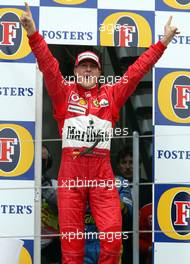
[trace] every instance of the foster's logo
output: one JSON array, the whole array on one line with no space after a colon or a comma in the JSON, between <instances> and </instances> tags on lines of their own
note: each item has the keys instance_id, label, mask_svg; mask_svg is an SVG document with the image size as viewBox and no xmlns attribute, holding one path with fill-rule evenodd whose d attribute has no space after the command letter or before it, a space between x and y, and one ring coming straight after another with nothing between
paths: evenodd
<instances>
[{"instance_id":1,"label":"foster's logo","mask_svg":"<svg viewBox=\"0 0 190 264\"><path fill-rule=\"evenodd\" d=\"M185 72L180 71L182 72L173 72L166 75L161 81L158 90L158 103L160 111L168 120L178 123L190 123L190 72Z\"/></svg>"},{"instance_id":2,"label":"foster's logo","mask_svg":"<svg viewBox=\"0 0 190 264\"><path fill-rule=\"evenodd\" d=\"M25 173L31 166L33 161L34 155L34 146L32 137L28 130L25 129L25 128L18 125L8 124L0 124L0 176L9 177L19 176Z\"/></svg>"},{"instance_id":3,"label":"foster's logo","mask_svg":"<svg viewBox=\"0 0 190 264\"><path fill-rule=\"evenodd\" d=\"M0 135L0 169L5 172L9 172L14 170L17 166L20 158L20 144L18 136L15 132L15 131L9 128L4 128L6 129L1 130Z\"/></svg>"},{"instance_id":4,"label":"foster's logo","mask_svg":"<svg viewBox=\"0 0 190 264\"><path fill-rule=\"evenodd\" d=\"M28 250L24 247L23 247L21 251L19 260L19 264L32 264L32 258Z\"/></svg>"},{"instance_id":5,"label":"foster's logo","mask_svg":"<svg viewBox=\"0 0 190 264\"><path fill-rule=\"evenodd\" d=\"M4 59L13 60L24 58L26 56L30 53L30 49L28 44L27 35L26 33L21 26L19 19L23 11L18 9L10 8L1 8L0 11L0 59Z\"/></svg>"},{"instance_id":6,"label":"foster's logo","mask_svg":"<svg viewBox=\"0 0 190 264\"><path fill-rule=\"evenodd\" d=\"M174 228L177 233L183 236L187 235L189 233L190 221L190 197L189 193L185 192L179 192L174 198L172 205L172 209L171 213L172 219L172 223ZM187 232L184 231L187 230Z\"/></svg>"},{"instance_id":7,"label":"foster's logo","mask_svg":"<svg viewBox=\"0 0 190 264\"><path fill-rule=\"evenodd\" d=\"M117 12L119 13L114 13L105 18L105 19L99 28L100 32L100 45L105 46L116 46L127 47L134 46L145 47L149 47L152 42L152 32L149 23L146 18L139 14L134 13L130 12ZM143 33L146 32L146 34Z\"/></svg>"},{"instance_id":8,"label":"foster's logo","mask_svg":"<svg viewBox=\"0 0 190 264\"><path fill-rule=\"evenodd\" d=\"M163 0L164 3L170 7L177 9L186 10L190 9L190 0Z\"/></svg>"},{"instance_id":9,"label":"foster's logo","mask_svg":"<svg viewBox=\"0 0 190 264\"><path fill-rule=\"evenodd\" d=\"M175 187L177 188L172 188L163 193L158 203L157 213L158 221L160 228L165 235L173 239L182 240L190 240L190 231L189 233L190 227L190 188L188 187Z\"/></svg>"},{"instance_id":10,"label":"foster's logo","mask_svg":"<svg viewBox=\"0 0 190 264\"><path fill-rule=\"evenodd\" d=\"M55 2L60 4L69 5L76 5L81 4L86 2L88 0L52 0Z\"/></svg>"}]
</instances>

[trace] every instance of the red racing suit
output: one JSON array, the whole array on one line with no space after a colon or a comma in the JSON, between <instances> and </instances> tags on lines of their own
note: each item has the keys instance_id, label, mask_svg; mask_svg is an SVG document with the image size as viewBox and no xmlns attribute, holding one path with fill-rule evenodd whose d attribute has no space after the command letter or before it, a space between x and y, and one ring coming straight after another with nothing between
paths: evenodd
<instances>
[{"instance_id":1,"label":"red racing suit","mask_svg":"<svg viewBox=\"0 0 190 264\"><path fill-rule=\"evenodd\" d=\"M58 191L59 224L62 237L62 253L63 263L74 264L82 264L84 255L84 219L86 208L86 201L89 200L91 211L99 232L104 232L105 236L100 239L100 252L99 263L104 264L116 264L119 260L121 245L121 213L119 196L116 188L111 189L107 187L108 180L114 182L114 176L111 168L109 155L110 151L110 132L119 116L120 109L128 98L134 91L141 78L148 72L161 56L166 47L160 42L151 46L146 52L142 54L132 66L130 66L120 81L112 85L104 84L100 89L96 86L89 90L87 90L75 82L69 83L62 77L57 60L53 57L41 35L37 32L28 38L29 43L33 52L37 59L40 69L43 73L48 93L52 101L54 112L54 116L57 121L60 134L62 138L62 157L58 179L58 185L62 187ZM74 155L92 146L96 140L97 134L102 139L93 150L93 154L79 155ZM117 232L111 243L107 234Z\"/></svg>"}]
</instances>

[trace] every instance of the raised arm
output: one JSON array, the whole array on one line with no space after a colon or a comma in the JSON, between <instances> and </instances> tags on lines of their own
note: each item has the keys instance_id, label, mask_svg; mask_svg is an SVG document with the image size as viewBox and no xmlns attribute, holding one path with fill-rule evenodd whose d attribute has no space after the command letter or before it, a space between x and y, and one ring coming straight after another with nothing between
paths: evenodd
<instances>
[{"instance_id":1,"label":"raised arm","mask_svg":"<svg viewBox=\"0 0 190 264\"><path fill-rule=\"evenodd\" d=\"M120 109L123 105L127 99L134 91L136 87L140 81L144 76L154 65L159 59L162 55L167 46L171 41L173 37L177 34L179 34L178 29L175 27L171 26L171 23L172 17L170 17L166 24L164 28L164 36L161 41L159 41L155 44L151 45L149 49L142 54L128 69L119 82L115 83L112 87L111 90L114 101L118 109Z\"/></svg>"},{"instance_id":2,"label":"raised arm","mask_svg":"<svg viewBox=\"0 0 190 264\"><path fill-rule=\"evenodd\" d=\"M64 81L61 73L59 69L59 65L58 61L54 58L49 49L46 42L36 29L35 23L32 16L28 3L25 3L25 11L20 18L20 21L23 27L26 31L29 39L29 44L35 57L36 57L39 67L43 74L48 92L51 97L53 97L53 100L56 101L56 94L57 96L57 100L61 100L60 95L64 95L63 87L64 85Z\"/></svg>"}]
</instances>

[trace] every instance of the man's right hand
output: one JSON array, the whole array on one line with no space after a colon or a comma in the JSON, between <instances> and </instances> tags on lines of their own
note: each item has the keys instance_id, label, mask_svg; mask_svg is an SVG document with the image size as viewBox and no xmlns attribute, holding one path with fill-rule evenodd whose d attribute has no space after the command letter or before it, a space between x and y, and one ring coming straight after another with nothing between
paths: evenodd
<instances>
[{"instance_id":1,"label":"man's right hand","mask_svg":"<svg viewBox=\"0 0 190 264\"><path fill-rule=\"evenodd\" d=\"M26 7L25 13L24 11L21 17L20 16L20 21L22 25L27 32L28 37L29 36L33 35L36 31L36 28L35 23L32 17L32 12L31 14L30 8L28 4L28 3L25 2L25 9Z\"/></svg>"}]
</instances>

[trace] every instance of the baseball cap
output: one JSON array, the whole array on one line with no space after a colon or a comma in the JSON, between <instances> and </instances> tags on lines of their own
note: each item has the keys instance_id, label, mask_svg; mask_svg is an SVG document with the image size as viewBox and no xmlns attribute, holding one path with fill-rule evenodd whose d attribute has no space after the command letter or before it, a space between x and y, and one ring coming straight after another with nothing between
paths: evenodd
<instances>
[{"instance_id":1,"label":"baseball cap","mask_svg":"<svg viewBox=\"0 0 190 264\"><path fill-rule=\"evenodd\" d=\"M96 64L97 62L98 67L101 68L99 57L93 52L91 51L87 51L83 52L79 54L78 55L76 59L75 66L78 66L79 63L84 60L88 59L93 60Z\"/></svg>"}]
</instances>

